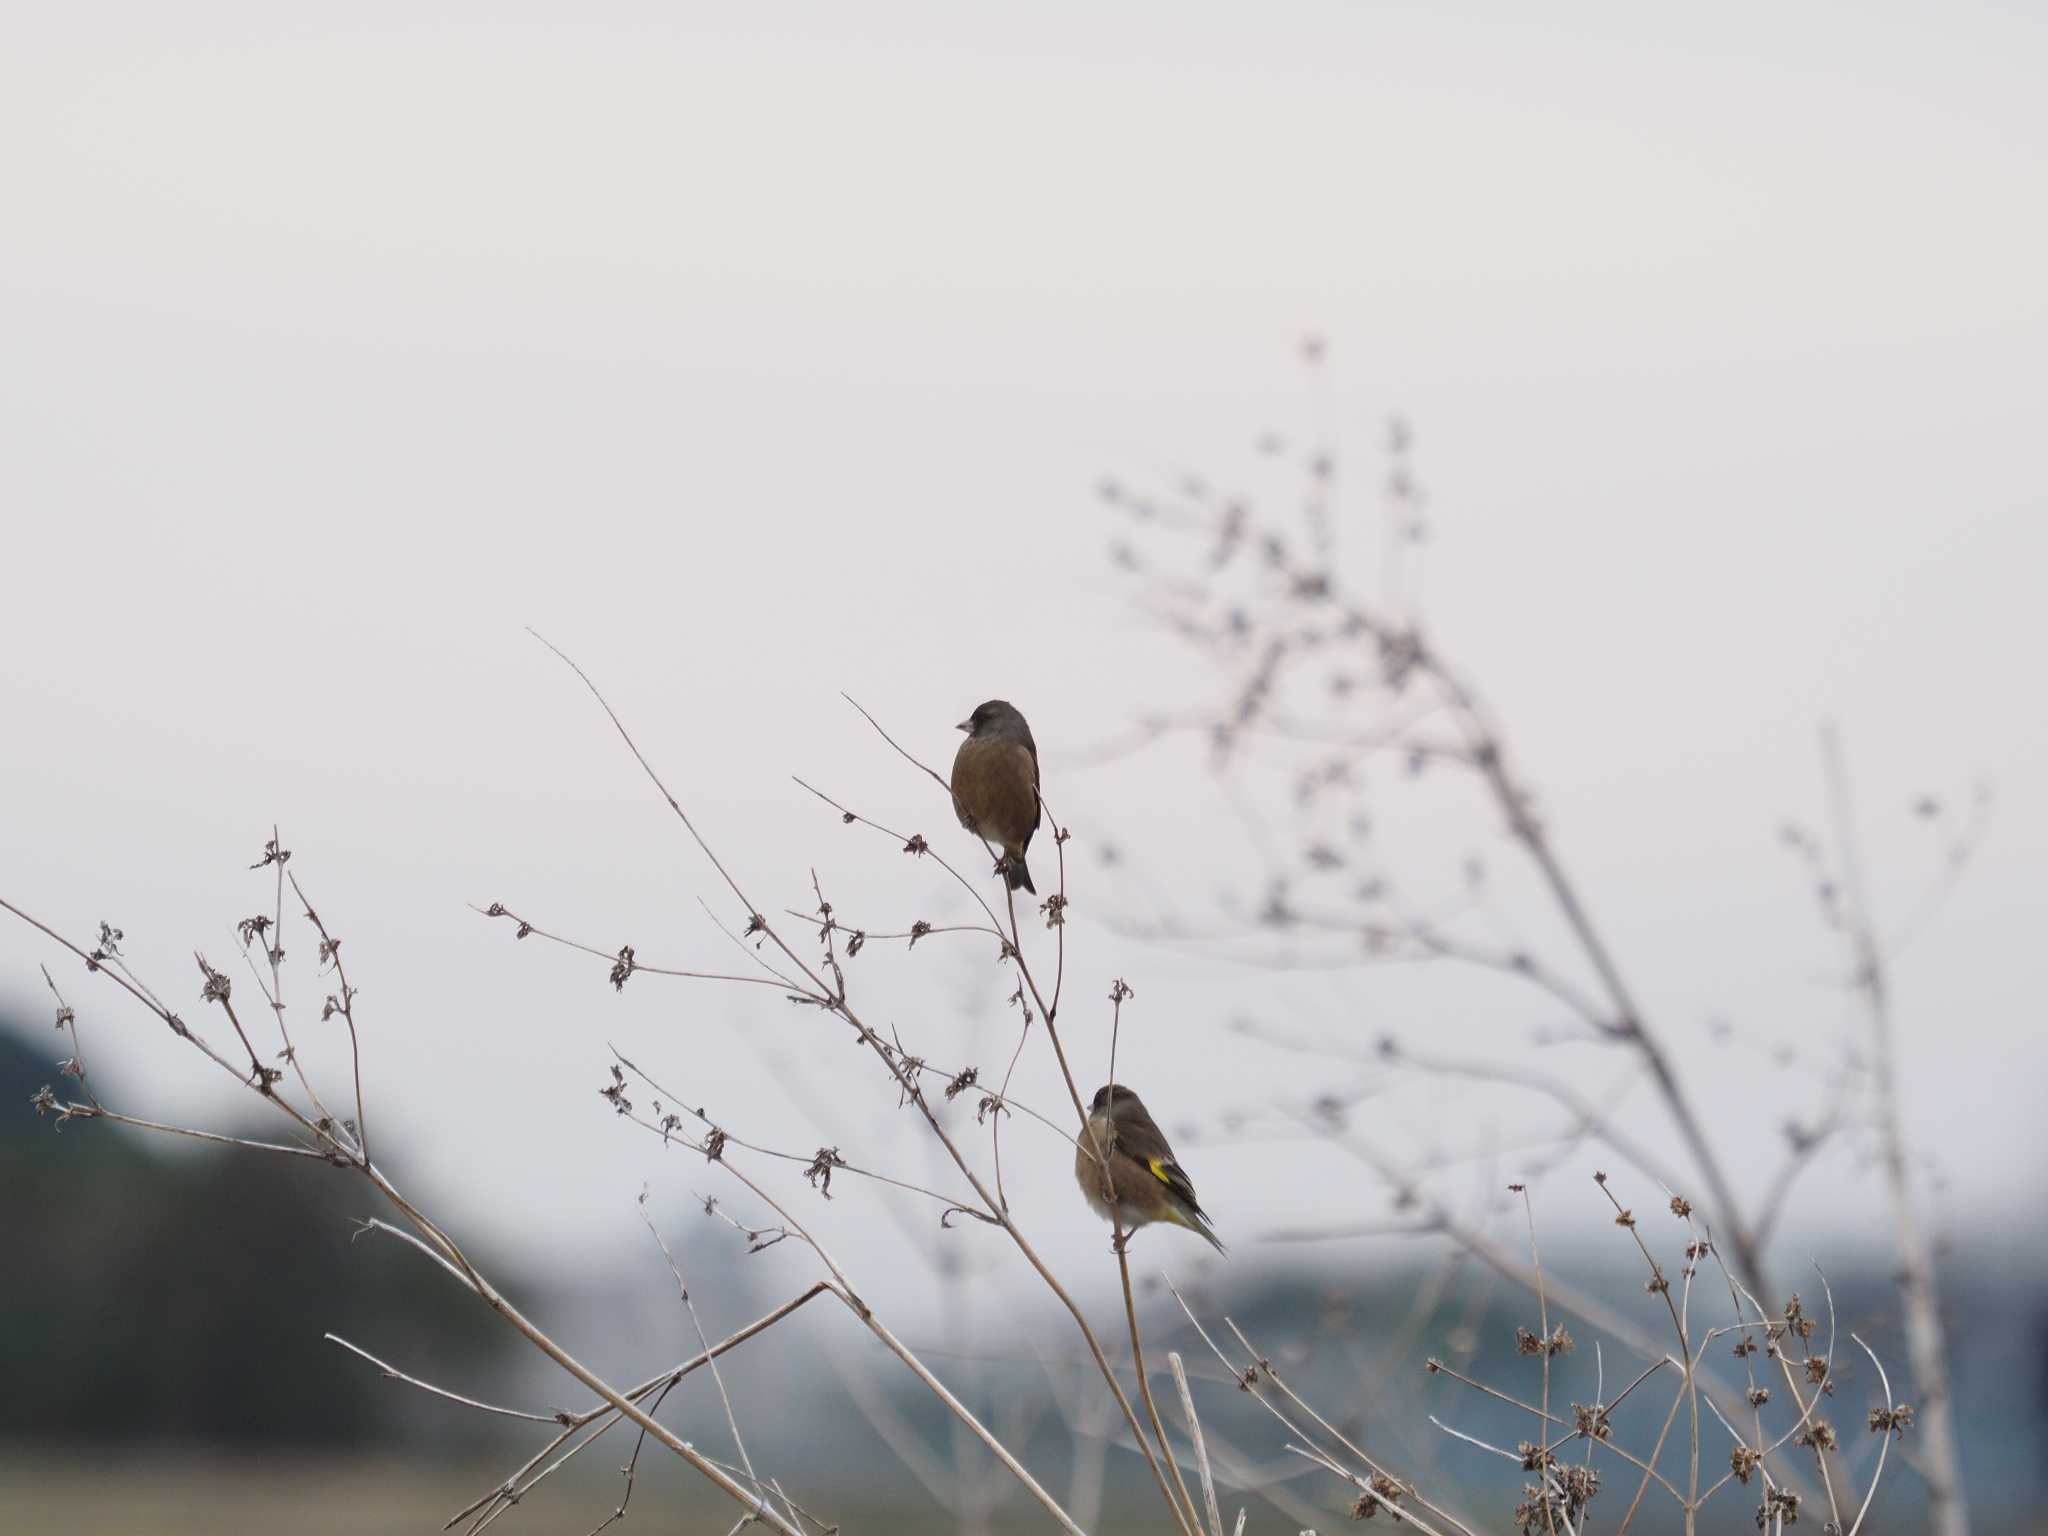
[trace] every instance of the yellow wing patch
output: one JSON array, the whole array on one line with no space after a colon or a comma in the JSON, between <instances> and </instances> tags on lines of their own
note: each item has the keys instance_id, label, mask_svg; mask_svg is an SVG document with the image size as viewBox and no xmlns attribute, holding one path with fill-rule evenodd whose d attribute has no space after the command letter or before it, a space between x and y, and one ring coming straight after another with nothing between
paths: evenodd
<instances>
[{"instance_id":1,"label":"yellow wing patch","mask_svg":"<svg viewBox=\"0 0 2048 1536\"><path fill-rule=\"evenodd\" d=\"M1172 1181L1171 1176L1168 1171L1169 1164L1160 1159L1149 1159L1146 1166L1159 1181L1170 1185Z\"/></svg>"}]
</instances>

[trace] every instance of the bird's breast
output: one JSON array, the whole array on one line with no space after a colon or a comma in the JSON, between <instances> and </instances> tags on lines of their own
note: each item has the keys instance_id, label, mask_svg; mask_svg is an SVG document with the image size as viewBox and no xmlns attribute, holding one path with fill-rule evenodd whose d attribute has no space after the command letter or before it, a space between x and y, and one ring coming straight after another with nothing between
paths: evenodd
<instances>
[{"instance_id":1,"label":"bird's breast","mask_svg":"<svg viewBox=\"0 0 2048 1536\"><path fill-rule=\"evenodd\" d=\"M1085 1131L1077 1140L1074 1169L1076 1181L1092 1208L1107 1219L1112 1218L1112 1205L1105 1195L1104 1167L1097 1157L1095 1138ZM1108 1129L1091 1120L1090 1129L1101 1131L1101 1144L1105 1151L1111 1144Z\"/></svg>"}]
</instances>

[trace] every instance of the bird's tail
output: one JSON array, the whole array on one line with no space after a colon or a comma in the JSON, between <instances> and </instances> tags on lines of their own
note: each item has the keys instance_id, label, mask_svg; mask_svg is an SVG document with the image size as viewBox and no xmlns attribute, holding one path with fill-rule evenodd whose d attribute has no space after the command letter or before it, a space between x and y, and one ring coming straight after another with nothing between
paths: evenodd
<instances>
[{"instance_id":1,"label":"bird's tail","mask_svg":"<svg viewBox=\"0 0 2048 1536\"><path fill-rule=\"evenodd\" d=\"M1035 895L1035 886L1031 879L1022 850L1006 853L1005 859L1008 887L1012 890L1021 888Z\"/></svg>"},{"instance_id":2,"label":"bird's tail","mask_svg":"<svg viewBox=\"0 0 2048 1536\"><path fill-rule=\"evenodd\" d=\"M1227 1256L1228 1250L1215 1233L1205 1213L1198 1208L1188 1209L1173 1201L1169 1206L1170 1219L1176 1224L1199 1235L1208 1242L1222 1255Z\"/></svg>"}]
</instances>

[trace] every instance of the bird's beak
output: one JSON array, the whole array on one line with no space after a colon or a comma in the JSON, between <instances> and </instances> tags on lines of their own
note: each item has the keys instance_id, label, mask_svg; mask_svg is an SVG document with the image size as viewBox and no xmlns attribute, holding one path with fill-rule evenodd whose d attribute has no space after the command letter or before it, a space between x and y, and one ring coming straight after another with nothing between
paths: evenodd
<instances>
[{"instance_id":1,"label":"bird's beak","mask_svg":"<svg viewBox=\"0 0 2048 1536\"><path fill-rule=\"evenodd\" d=\"M971 720L968 720L957 723L956 728L963 732L971 732L972 726Z\"/></svg>"}]
</instances>

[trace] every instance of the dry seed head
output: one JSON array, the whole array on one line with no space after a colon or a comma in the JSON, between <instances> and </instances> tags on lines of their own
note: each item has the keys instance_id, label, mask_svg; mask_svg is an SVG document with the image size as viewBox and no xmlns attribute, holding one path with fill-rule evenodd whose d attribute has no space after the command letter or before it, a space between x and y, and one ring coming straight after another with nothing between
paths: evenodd
<instances>
[{"instance_id":1,"label":"dry seed head","mask_svg":"<svg viewBox=\"0 0 2048 1536\"><path fill-rule=\"evenodd\" d=\"M1800 1496L1780 1487L1768 1489L1756 1515L1756 1520L1759 1530L1769 1530L1774 1522L1786 1525L1797 1524Z\"/></svg>"},{"instance_id":2,"label":"dry seed head","mask_svg":"<svg viewBox=\"0 0 2048 1536\"><path fill-rule=\"evenodd\" d=\"M622 1069L615 1064L611 1067L612 1081L600 1090L600 1095L609 1101L617 1114L624 1115L631 1113L632 1105L625 1092L625 1079Z\"/></svg>"},{"instance_id":3,"label":"dry seed head","mask_svg":"<svg viewBox=\"0 0 2048 1536\"><path fill-rule=\"evenodd\" d=\"M836 1147L820 1147L803 1175L825 1198L830 1199L830 1186L832 1169L845 1166L845 1161Z\"/></svg>"},{"instance_id":4,"label":"dry seed head","mask_svg":"<svg viewBox=\"0 0 2048 1536\"><path fill-rule=\"evenodd\" d=\"M1797 1438L1796 1443L1818 1451L1839 1449L1838 1436L1826 1420L1816 1419Z\"/></svg>"},{"instance_id":5,"label":"dry seed head","mask_svg":"<svg viewBox=\"0 0 2048 1536\"><path fill-rule=\"evenodd\" d=\"M1390 1506L1397 1505L1402 1497L1413 1491L1412 1487L1401 1483L1384 1473L1374 1472L1368 1479L1369 1495L1361 1495L1350 1508L1350 1517L1354 1520L1370 1519L1376 1514L1383 1503Z\"/></svg>"}]
</instances>

